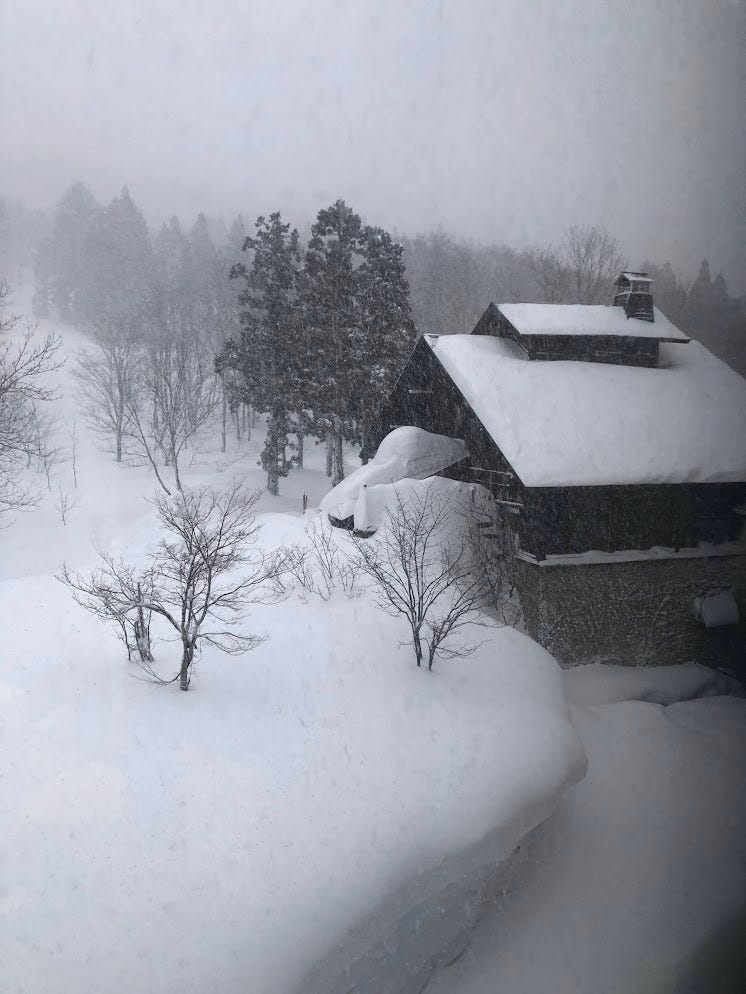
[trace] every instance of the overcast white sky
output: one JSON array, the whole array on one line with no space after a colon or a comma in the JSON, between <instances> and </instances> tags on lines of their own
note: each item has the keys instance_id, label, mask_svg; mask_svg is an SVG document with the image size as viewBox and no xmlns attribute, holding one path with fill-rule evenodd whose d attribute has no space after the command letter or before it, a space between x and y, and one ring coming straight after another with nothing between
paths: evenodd
<instances>
[{"instance_id":1,"label":"overcast white sky","mask_svg":"<svg viewBox=\"0 0 746 994\"><path fill-rule=\"evenodd\" d=\"M746 291L746 5L737 0L279 0L0 0L0 194L50 206L72 179L83 178L104 201L126 184L154 224L175 212L187 220L197 212L257 214L278 208L299 225L340 195L369 220L406 234L441 226L456 235L515 245L557 240L569 223L603 223L618 236L633 265L648 257L671 261L691 276L703 256L725 273L733 290Z\"/></svg>"}]
</instances>

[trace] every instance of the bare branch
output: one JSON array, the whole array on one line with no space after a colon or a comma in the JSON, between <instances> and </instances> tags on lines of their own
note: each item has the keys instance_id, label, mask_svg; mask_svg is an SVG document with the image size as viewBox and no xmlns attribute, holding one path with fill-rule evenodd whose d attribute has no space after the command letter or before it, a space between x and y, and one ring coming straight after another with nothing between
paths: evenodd
<instances>
[{"instance_id":1,"label":"bare branch","mask_svg":"<svg viewBox=\"0 0 746 994\"><path fill-rule=\"evenodd\" d=\"M35 505L38 500L23 479L25 468L34 464L49 468L53 450L48 446L47 421L41 413L44 404L55 398L56 392L45 381L46 375L59 369L62 364L57 357L61 341L55 335L48 335L40 341L36 336L37 325L27 322L25 332L18 338L0 339L0 516L10 511L27 509ZM13 333L21 320L17 315L3 316L3 309L9 290L7 283L0 282L0 334Z\"/></svg>"},{"instance_id":2,"label":"bare branch","mask_svg":"<svg viewBox=\"0 0 746 994\"><path fill-rule=\"evenodd\" d=\"M131 641L137 646L144 671L152 678L153 670L148 637L147 658L143 658L138 633L143 627L143 614L160 616L176 633L182 648L181 666L177 676L182 690L188 690L192 666L203 642L230 654L239 655L260 645L266 637L263 633L248 633L238 630L250 605L272 603L285 595L281 579L288 570L293 557L284 549L267 552L255 546L260 529L253 514L261 492L246 491L239 480L223 492L210 488L186 490L171 497L162 493L153 502L166 535L150 555L147 569L140 571L101 553L102 566L89 577L82 577L63 567L59 579L68 586L77 602L97 616L117 624L131 659Z\"/></svg>"},{"instance_id":3,"label":"bare branch","mask_svg":"<svg viewBox=\"0 0 746 994\"><path fill-rule=\"evenodd\" d=\"M430 671L436 657L451 658L467 655L474 647L452 641L465 627L492 623L481 611L487 602L488 590L482 577L474 571L468 532L462 525L455 496L445 494L433 484L426 483L406 495L397 489L394 504L389 507L385 521L372 539L354 538L356 567L372 581L375 605L389 614L403 616L408 622L417 665L421 666L425 657Z\"/></svg>"}]
</instances>

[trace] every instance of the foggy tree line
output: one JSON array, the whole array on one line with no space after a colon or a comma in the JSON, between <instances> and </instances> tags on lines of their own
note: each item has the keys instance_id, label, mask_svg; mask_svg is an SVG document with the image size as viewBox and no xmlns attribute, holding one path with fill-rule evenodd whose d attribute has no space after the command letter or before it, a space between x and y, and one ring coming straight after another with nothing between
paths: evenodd
<instances>
[{"instance_id":1,"label":"foggy tree line","mask_svg":"<svg viewBox=\"0 0 746 994\"><path fill-rule=\"evenodd\" d=\"M320 211L306 244L278 212L258 219L249 233L241 215L229 227L202 214L186 230L175 217L153 235L127 189L103 207L83 183L74 183L63 196L50 220L41 212L0 201L0 266L16 281L27 279L33 266L35 315L70 322L87 331L92 343L75 370L90 421L121 461L129 453L150 464L164 489L181 488L182 462L208 429L220 424L224 452L228 431L250 432L256 413L267 415L267 432L260 458L271 492L295 465L301 467L308 438L326 444L328 473L335 483L343 476L343 443L364 444L374 411L398 374L414 341L416 331L440 334L469 331L490 300L523 300L592 303L611 302L614 278L625 262L613 236L599 228L571 227L561 243L518 253L506 247L469 245L440 232L396 242L385 230L367 225L342 200ZM664 313L739 369L746 372L746 301L731 297L722 273L713 277L705 259L694 282L688 286L668 264L641 263L655 280L655 302Z\"/></svg>"},{"instance_id":2,"label":"foggy tree line","mask_svg":"<svg viewBox=\"0 0 746 994\"><path fill-rule=\"evenodd\" d=\"M7 514L33 507L38 500L24 478L24 470L31 466L48 470L53 455L48 440L48 424L43 407L56 396L54 387L50 386L47 375L59 368L58 355L60 339L51 333L41 340L35 336L36 326L6 309L10 286L0 278L0 525Z\"/></svg>"},{"instance_id":3,"label":"foggy tree line","mask_svg":"<svg viewBox=\"0 0 746 994\"><path fill-rule=\"evenodd\" d=\"M204 214L185 232L175 217L152 238L143 216L126 189L103 208L81 182L68 189L58 206L50 235L41 245L36 260L34 306L37 314L73 323L87 331L92 343L74 369L90 423L113 447L118 462L131 453L150 464L163 490L181 489L184 452L197 446L205 431L220 421L223 452L230 421L238 434L250 430L256 413L266 415L266 436L260 458L271 494L278 494L280 479L303 462L305 441L309 436L327 445L327 471L335 484L344 476L343 443L363 442L377 409L407 358L415 338L401 246L383 229L367 225L342 200L320 211L304 248L297 232L276 213L258 219L248 237L242 217L236 218L219 247Z\"/></svg>"},{"instance_id":4,"label":"foggy tree line","mask_svg":"<svg viewBox=\"0 0 746 994\"><path fill-rule=\"evenodd\" d=\"M626 262L613 237L601 228L570 228L562 244L520 252L504 246L475 244L459 240L441 231L412 238L402 238L414 320L419 331L435 334L465 333L471 331L489 302L611 303L614 293L613 280ZM654 279L654 303L672 322L708 347L740 372L746 376L746 298L731 296L722 273L712 276L708 261L703 259L697 277L689 284L677 273L669 262L658 264L649 260L633 265L626 261L632 268L644 270ZM583 251L589 240L594 251L589 267ZM619 264L602 266L603 279L592 279L592 275L604 261Z\"/></svg>"},{"instance_id":5,"label":"foggy tree line","mask_svg":"<svg viewBox=\"0 0 746 994\"><path fill-rule=\"evenodd\" d=\"M500 244L482 245L455 238L442 231L410 237L401 237L414 322L421 333L446 334L471 330L489 301L548 301L551 297L537 274L537 262L555 259L561 269L567 268L564 246L545 246L529 251L517 251ZM13 285L29 278L33 270L38 287L37 315L64 317L66 294L78 294L85 279L84 259L80 248L86 219L100 207L82 184L73 184L52 214L0 199L0 274ZM741 371L746 370L746 298L731 295L722 274L712 272L705 258L694 281L687 281L667 262L627 260L630 266L648 271L655 280L656 305L677 325L703 342ZM229 229L220 219L206 218L205 223L216 251L223 254L229 266L239 254L246 234L240 217ZM567 278L559 302L594 302L575 298L569 291L573 281ZM611 286L601 302L611 300Z\"/></svg>"}]
</instances>

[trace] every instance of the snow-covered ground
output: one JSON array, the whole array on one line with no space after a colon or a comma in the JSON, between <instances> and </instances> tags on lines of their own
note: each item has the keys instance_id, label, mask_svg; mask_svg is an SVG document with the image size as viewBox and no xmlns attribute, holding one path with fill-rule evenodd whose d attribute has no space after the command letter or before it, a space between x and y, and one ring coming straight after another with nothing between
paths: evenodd
<instances>
[{"instance_id":1,"label":"snow-covered ground","mask_svg":"<svg viewBox=\"0 0 746 994\"><path fill-rule=\"evenodd\" d=\"M735 994L746 989L746 950L743 943L746 903L746 700L735 696L711 696L721 689L696 666L639 669L625 674L608 667L583 667L565 674L572 707L573 722L587 750L589 766L586 778L564 797L557 811L526 839L523 865L477 927L471 944L458 962L440 972L426 988L428 994L600 994Z\"/></svg>"},{"instance_id":2,"label":"snow-covered ground","mask_svg":"<svg viewBox=\"0 0 746 994\"><path fill-rule=\"evenodd\" d=\"M746 700L720 694L733 688L698 666L633 671L597 666L563 674L544 651L513 630L499 630L470 658L437 664L433 675L416 670L400 624L374 610L367 598L290 599L254 611L247 624L271 636L261 648L241 659L204 651L188 694L138 681L114 635L79 609L53 575L63 560L82 570L95 561L94 544L136 558L157 538L151 476L145 467L119 467L88 435L67 371L60 373L59 442L67 451L39 508L0 534L0 746L0 990L5 994L263 994L269 992L396 994L427 990L436 994L674 991L702 944L727 926L746 898L746 739ZM315 506L328 489L321 449L310 449L307 469L281 481L282 497L263 499L262 543L304 541L303 492ZM242 472L251 486L260 486L260 432L224 456L207 445L184 471L189 484L220 483ZM60 487L76 501L64 526L57 508ZM67 354L85 344L79 332L62 328ZM72 424L77 431L76 488L70 458ZM162 644L159 660L177 659L174 645Z\"/></svg>"},{"instance_id":3,"label":"snow-covered ground","mask_svg":"<svg viewBox=\"0 0 746 994\"><path fill-rule=\"evenodd\" d=\"M63 560L78 570L94 564L96 546L137 559L158 536L151 498L155 483L145 467L119 467L94 444L78 408L68 369L59 374L58 441L67 451L38 510L20 517L0 538L2 776L0 780L0 990L9 994L133 994L226 994L347 989L345 975L381 994L372 974L395 935L399 952L382 958L390 976L404 977L418 990L444 946L455 946L475 919L474 892L489 893L484 878L556 804L566 787L585 773L585 755L569 719L560 670L546 652L512 629L498 630L468 659L440 663L432 675L415 667L402 624L373 609L368 597L289 600L256 609L246 623L269 634L268 642L243 659L204 650L188 694L142 682L111 631L81 610L54 576ZM305 538L301 493L316 504L327 487L319 448L309 455L310 468L282 481L283 497L263 501L261 541L268 547ZM184 471L187 484L228 481L240 471L252 486L264 482L256 464L259 434L225 456L206 447ZM57 507L60 487L76 501L64 525ZM68 356L85 343L79 332L62 328ZM178 661L175 645L158 645L158 659ZM72 424L76 424L76 486L70 457Z\"/></svg>"}]
</instances>

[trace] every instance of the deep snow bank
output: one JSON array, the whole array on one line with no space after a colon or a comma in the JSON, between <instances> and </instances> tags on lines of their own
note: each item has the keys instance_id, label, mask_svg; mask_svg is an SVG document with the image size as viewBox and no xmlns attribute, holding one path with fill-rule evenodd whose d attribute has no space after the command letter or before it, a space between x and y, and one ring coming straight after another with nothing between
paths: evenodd
<instances>
[{"instance_id":1,"label":"deep snow bank","mask_svg":"<svg viewBox=\"0 0 746 994\"><path fill-rule=\"evenodd\" d=\"M327 494L320 503L321 510L339 520L343 520L355 515L355 528L360 529L364 528L357 520L359 501L366 487L398 483L403 480L423 480L436 474L464 458L467 453L463 440L432 433L413 426L402 426L390 432L381 442L374 458L351 473Z\"/></svg>"},{"instance_id":2,"label":"deep snow bank","mask_svg":"<svg viewBox=\"0 0 746 994\"><path fill-rule=\"evenodd\" d=\"M573 708L573 722L588 752L588 776L564 797L555 813L533 832L522 845L525 862L475 930L472 943L458 962L440 972L427 987L427 994L493 994L498 991L538 994L674 994L745 990L742 929L746 891L746 699L729 696L709 696L663 705L636 701ZM663 667L646 670L649 692L661 697L672 692ZM611 698L619 686L612 670L606 696ZM740 966L734 960L740 949Z\"/></svg>"},{"instance_id":3,"label":"deep snow bank","mask_svg":"<svg viewBox=\"0 0 746 994\"><path fill-rule=\"evenodd\" d=\"M393 897L407 881L421 882L402 915L413 915L402 934L416 934L416 918L441 900L438 882L506 856L519 837L584 770L584 754L567 717L559 668L543 650L513 630L498 630L472 658L441 665L432 675L417 669L409 651L395 647L405 634L399 624L374 610L366 598L286 603L258 611L252 622L270 633L271 639L251 656L236 661L205 652L188 695L135 681L113 637L68 601L64 592L49 575L0 583L0 613L6 619L0 697L5 735L2 791L4 922L0 943L0 988L47 994L90 989L110 994L290 991L323 951L336 947L350 926ZM263 540L269 544L299 536L302 521L284 515L267 516ZM414 944L405 947L406 956L427 960L428 951ZM475 848L470 864L459 855ZM451 921L464 909L459 897ZM373 928L371 945L382 938Z\"/></svg>"},{"instance_id":4,"label":"deep snow bank","mask_svg":"<svg viewBox=\"0 0 746 994\"><path fill-rule=\"evenodd\" d=\"M726 694L739 695L743 693L743 688L738 682L725 674L693 662L679 665L656 667L633 667L604 664L589 664L573 667L563 671L563 679L568 700L574 704L596 705L635 700L667 705L672 703L701 697Z\"/></svg>"},{"instance_id":5,"label":"deep snow bank","mask_svg":"<svg viewBox=\"0 0 746 994\"><path fill-rule=\"evenodd\" d=\"M487 894L489 877L480 870L480 859L501 860L519 835L584 769L584 752L570 724L559 669L544 651L512 630L495 631L475 656L423 673L400 643L404 627L374 609L367 598L291 601L257 610L246 624L271 636L264 646L242 659L204 652L188 694L140 683L111 632L77 608L52 575L63 559L81 570L92 565L93 543L136 560L157 537L151 498L155 484L146 467L117 467L86 429L67 367L60 372L59 441L68 453L40 507L0 535L0 719L2 758L0 785L0 991L42 994L206 994L286 994L327 950L338 949L349 928L373 913L368 930L358 931L357 955L381 949L374 912L419 885L418 902L400 928L405 940L431 922L449 874L472 873L473 893ZM223 455L207 440L184 469L187 484L220 484L242 471L250 487L264 484L256 462L264 437L261 431ZM306 469L282 481L283 496L263 503L281 512L299 506L304 492L315 502L327 486L321 448L309 447ZM303 519L281 513L265 515L262 539L268 546L304 540ZM434 943L404 946L397 962L402 975L427 965ZM58 483L78 501L65 527L54 507ZM443 939L470 916L458 893ZM62 328L68 356L86 346L79 333ZM77 425L77 487L71 467L69 429ZM156 656L175 665L178 647L161 642Z\"/></svg>"}]
</instances>

